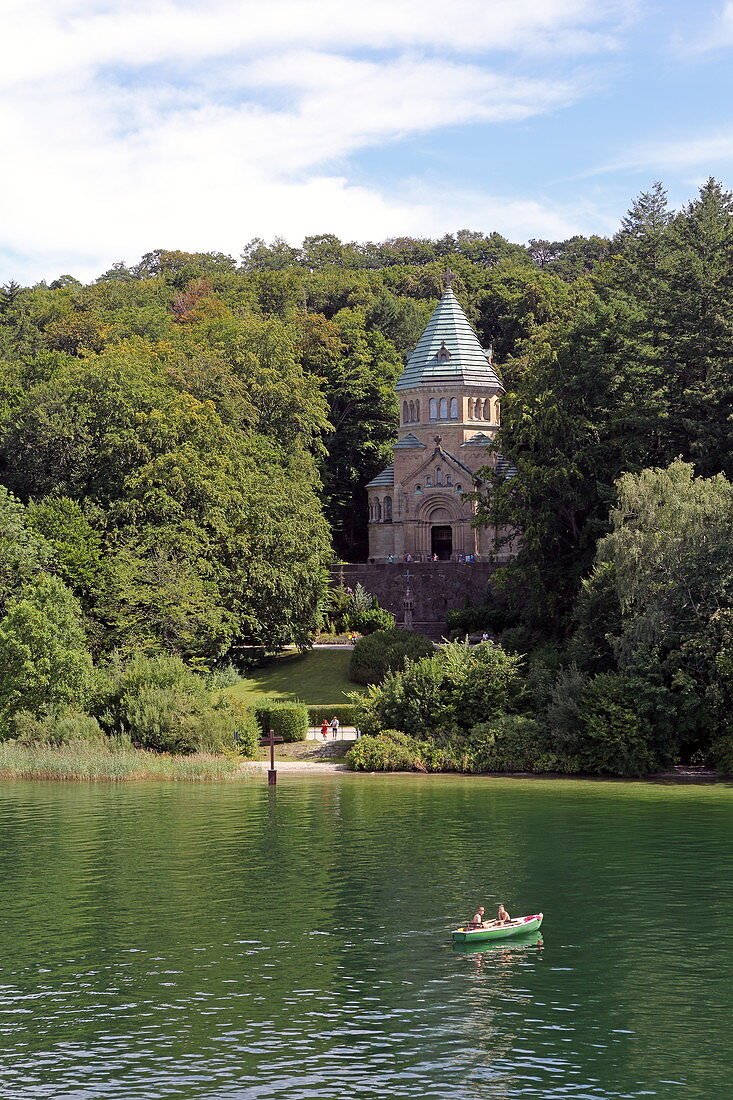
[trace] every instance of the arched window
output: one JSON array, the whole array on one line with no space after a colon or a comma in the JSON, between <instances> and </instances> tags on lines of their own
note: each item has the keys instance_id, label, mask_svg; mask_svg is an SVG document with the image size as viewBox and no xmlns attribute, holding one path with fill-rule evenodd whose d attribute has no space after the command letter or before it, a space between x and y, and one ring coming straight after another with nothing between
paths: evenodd
<instances>
[{"instance_id":1,"label":"arched window","mask_svg":"<svg viewBox=\"0 0 733 1100\"><path fill-rule=\"evenodd\" d=\"M436 467L436 485L442 486L443 482L443 473L441 467Z\"/></svg>"},{"instance_id":2,"label":"arched window","mask_svg":"<svg viewBox=\"0 0 733 1100\"><path fill-rule=\"evenodd\" d=\"M452 486L452 477L450 473L446 474L445 482L446 486Z\"/></svg>"},{"instance_id":3,"label":"arched window","mask_svg":"<svg viewBox=\"0 0 733 1100\"><path fill-rule=\"evenodd\" d=\"M417 484L414 491L415 494L421 494L422 492L422 488L420 484Z\"/></svg>"},{"instance_id":4,"label":"arched window","mask_svg":"<svg viewBox=\"0 0 733 1100\"><path fill-rule=\"evenodd\" d=\"M418 421L420 420L420 403L418 399L415 403L415 420Z\"/></svg>"},{"instance_id":5,"label":"arched window","mask_svg":"<svg viewBox=\"0 0 733 1100\"><path fill-rule=\"evenodd\" d=\"M447 419L448 414L448 410L447 399L444 397L440 399L440 411L439 415L441 419Z\"/></svg>"},{"instance_id":6,"label":"arched window","mask_svg":"<svg viewBox=\"0 0 733 1100\"><path fill-rule=\"evenodd\" d=\"M405 400L403 403L403 424L408 422L408 415L409 411L408 409L408 405Z\"/></svg>"},{"instance_id":7,"label":"arched window","mask_svg":"<svg viewBox=\"0 0 733 1100\"><path fill-rule=\"evenodd\" d=\"M483 419L487 420L490 419L490 402L488 398L483 400Z\"/></svg>"},{"instance_id":8,"label":"arched window","mask_svg":"<svg viewBox=\"0 0 733 1100\"><path fill-rule=\"evenodd\" d=\"M415 419L415 406L413 401L410 401L409 406L409 418L412 423Z\"/></svg>"},{"instance_id":9,"label":"arched window","mask_svg":"<svg viewBox=\"0 0 733 1100\"><path fill-rule=\"evenodd\" d=\"M428 487L432 487L433 482L432 481L432 476L428 475L425 482L427 488Z\"/></svg>"},{"instance_id":10,"label":"arched window","mask_svg":"<svg viewBox=\"0 0 733 1100\"><path fill-rule=\"evenodd\" d=\"M378 499L376 502L376 520L381 521L382 515L381 503Z\"/></svg>"},{"instance_id":11,"label":"arched window","mask_svg":"<svg viewBox=\"0 0 733 1100\"><path fill-rule=\"evenodd\" d=\"M431 421L437 419L437 402L435 398L430 398L429 405L429 417Z\"/></svg>"},{"instance_id":12,"label":"arched window","mask_svg":"<svg viewBox=\"0 0 733 1100\"><path fill-rule=\"evenodd\" d=\"M461 492L462 490L462 486L459 482L459 484L456 484L454 491L457 492Z\"/></svg>"},{"instance_id":13,"label":"arched window","mask_svg":"<svg viewBox=\"0 0 733 1100\"><path fill-rule=\"evenodd\" d=\"M458 420L458 399L453 397L450 402L450 419Z\"/></svg>"},{"instance_id":14,"label":"arched window","mask_svg":"<svg viewBox=\"0 0 733 1100\"><path fill-rule=\"evenodd\" d=\"M384 502L384 523L392 523L392 497L386 496Z\"/></svg>"}]
</instances>

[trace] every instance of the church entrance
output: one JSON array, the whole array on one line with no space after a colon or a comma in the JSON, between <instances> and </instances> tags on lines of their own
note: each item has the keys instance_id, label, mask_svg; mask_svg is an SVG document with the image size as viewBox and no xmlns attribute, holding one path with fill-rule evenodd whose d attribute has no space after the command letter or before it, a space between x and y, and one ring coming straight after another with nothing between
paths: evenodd
<instances>
[{"instance_id":1,"label":"church entrance","mask_svg":"<svg viewBox=\"0 0 733 1100\"><path fill-rule=\"evenodd\" d=\"M437 556L439 560L446 561L451 559L453 547L452 542L452 527L448 525L434 525L431 529L431 553Z\"/></svg>"}]
</instances>

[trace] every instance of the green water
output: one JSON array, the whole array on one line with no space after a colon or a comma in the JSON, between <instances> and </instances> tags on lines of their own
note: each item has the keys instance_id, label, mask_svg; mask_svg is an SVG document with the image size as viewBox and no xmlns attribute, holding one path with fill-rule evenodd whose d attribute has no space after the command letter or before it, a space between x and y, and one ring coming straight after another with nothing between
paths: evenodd
<instances>
[{"instance_id":1,"label":"green water","mask_svg":"<svg viewBox=\"0 0 733 1100\"><path fill-rule=\"evenodd\" d=\"M733 1093L733 866L733 789L423 777L336 776L282 778L276 795L258 781L235 786L0 784L0 1097L11 1098L225 1100L286 1097L546 1098L727 1097ZM501 900L516 914L544 910L543 945L464 952L452 948L446 931L482 901L489 910Z\"/></svg>"}]
</instances>

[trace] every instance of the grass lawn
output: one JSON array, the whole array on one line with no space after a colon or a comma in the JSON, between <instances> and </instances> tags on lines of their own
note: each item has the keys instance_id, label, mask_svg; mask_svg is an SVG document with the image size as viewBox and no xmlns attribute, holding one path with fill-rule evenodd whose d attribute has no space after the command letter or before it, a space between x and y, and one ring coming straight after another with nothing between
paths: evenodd
<instances>
[{"instance_id":1,"label":"grass lawn","mask_svg":"<svg viewBox=\"0 0 733 1100\"><path fill-rule=\"evenodd\" d=\"M238 684L226 689L227 694L249 705L261 697L303 702L310 705L324 705L340 702L347 702L347 693L364 689L347 678L351 650L315 649L302 654L288 652L277 657L267 665L252 672Z\"/></svg>"}]
</instances>

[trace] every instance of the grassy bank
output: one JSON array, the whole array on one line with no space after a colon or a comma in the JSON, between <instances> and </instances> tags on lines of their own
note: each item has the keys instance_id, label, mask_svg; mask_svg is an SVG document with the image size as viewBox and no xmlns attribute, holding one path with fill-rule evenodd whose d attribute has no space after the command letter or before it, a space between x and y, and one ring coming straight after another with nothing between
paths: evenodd
<instances>
[{"instance_id":1,"label":"grassy bank","mask_svg":"<svg viewBox=\"0 0 733 1100\"><path fill-rule=\"evenodd\" d=\"M308 705L324 705L347 702L347 694L352 691L363 690L349 679L348 670L351 650L314 649L303 654L288 652L276 657L272 662L260 669L256 669L240 682L227 690L227 694L245 704L252 704L259 698L278 699L303 702Z\"/></svg>"},{"instance_id":2,"label":"grassy bank","mask_svg":"<svg viewBox=\"0 0 733 1100\"><path fill-rule=\"evenodd\" d=\"M244 778L247 774L238 758L217 755L195 754L188 756L171 756L114 744L104 745L81 742L59 747L47 745L26 745L11 741L0 744L0 779L32 779L98 781L125 781L149 779L187 782L206 780L230 780Z\"/></svg>"}]
</instances>

